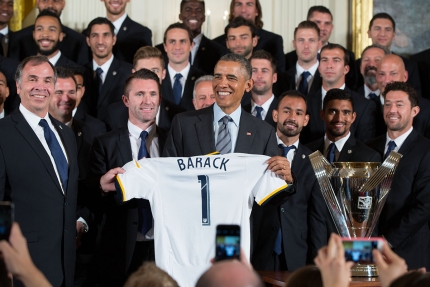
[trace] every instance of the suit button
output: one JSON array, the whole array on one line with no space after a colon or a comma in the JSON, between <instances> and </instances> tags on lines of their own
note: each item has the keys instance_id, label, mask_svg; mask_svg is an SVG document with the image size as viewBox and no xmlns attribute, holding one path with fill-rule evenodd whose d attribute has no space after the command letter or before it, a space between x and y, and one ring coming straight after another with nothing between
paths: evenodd
<instances>
[{"instance_id":1,"label":"suit button","mask_svg":"<svg viewBox=\"0 0 430 287\"><path fill-rule=\"evenodd\" d=\"M68 233L67 229L64 229L64 232L67 233Z\"/></svg>"},{"instance_id":2,"label":"suit button","mask_svg":"<svg viewBox=\"0 0 430 287\"><path fill-rule=\"evenodd\" d=\"M68 203L66 201L64 205L67 207L68 205Z\"/></svg>"},{"instance_id":3,"label":"suit button","mask_svg":"<svg viewBox=\"0 0 430 287\"><path fill-rule=\"evenodd\" d=\"M284 208L279 209L282 210L280 211L284 213Z\"/></svg>"}]
</instances>

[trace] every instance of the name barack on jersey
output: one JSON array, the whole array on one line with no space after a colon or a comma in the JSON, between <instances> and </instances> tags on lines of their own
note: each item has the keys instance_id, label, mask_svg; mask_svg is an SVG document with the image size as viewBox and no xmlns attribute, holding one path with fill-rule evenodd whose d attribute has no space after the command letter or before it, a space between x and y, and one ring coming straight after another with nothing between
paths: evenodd
<instances>
[{"instance_id":1,"label":"name barack on jersey","mask_svg":"<svg viewBox=\"0 0 430 287\"><path fill-rule=\"evenodd\" d=\"M229 161L229 159L218 157L191 157L187 159L189 160L183 159L177 159L178 166L181 172L182 171L186 169L197 168L215 168L221 170L227 171L227 166L226 166Z\"/></svg>"}]
</instances>

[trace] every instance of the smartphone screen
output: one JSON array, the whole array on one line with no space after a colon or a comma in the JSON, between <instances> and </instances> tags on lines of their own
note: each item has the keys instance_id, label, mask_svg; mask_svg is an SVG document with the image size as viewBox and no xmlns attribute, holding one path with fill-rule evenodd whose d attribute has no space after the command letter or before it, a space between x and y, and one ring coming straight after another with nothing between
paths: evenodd
<instances>
[{"instance_id":1,"label":"smartphone screen","mask_svg":"<svg viewBox=\"0 0 430 287\"><path fill-rule=\"evenodd\" d=\"M374 259L372 253L372 249L381 249L383 243L383 239L377 238L373 239L371 238L368 240L365 239L361 240L353 239L355 240L343 240L343 244L345 251L345 261L352 261L356 263L363 264L369 264L374 263Z\"/></svg>"},{"instance_id":2,"label":"smartphone screen","mask_svg":"<svg viewBox=\"0 0 430 287\"><path fill-rule=\"evenodd\" d=\"M236 225L218 225L216 232L216 252L215 261L218 261L228 259L236 259L240 260L240 226Z\"/></svg>"},{"instance_id":3,"label":"smartphone screen","mask_svg":"<svg viewBox=\"0 0 430 287\"><path fill-rule=\"evenodd\" d=\"M8 240L10 235L11 226L13 221L13 204L10 202L0 201L0 240Z\"/></svg>"}]
</instances>

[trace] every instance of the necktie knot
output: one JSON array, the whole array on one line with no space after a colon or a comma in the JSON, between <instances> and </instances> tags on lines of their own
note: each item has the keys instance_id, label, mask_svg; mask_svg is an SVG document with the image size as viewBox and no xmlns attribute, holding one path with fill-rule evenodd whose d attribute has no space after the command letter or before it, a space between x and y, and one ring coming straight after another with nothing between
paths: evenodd
<instances>
[{"instance_id":1,"label":"necktie knot","mask_svg":"<svg viewBox=\"0 0 430 287\"><path fill-rule=\"evenodd\" d=\"M397 146L395 142L393 141L389 141L387 150L384 158L387 158L389 156L390 152L394 150Z\"/></svg>"},{"instance_id":2,"label":"necktie knot","mask_svg":"<svg viewBox=\"0 0 430 287\"><path fill-rule=\"evenodd\" d=\"M371 93L368 95L370 99L374 99L378 96L376 94L372 92L373 93Z\"/></svg>"},{"instance_id":3,"label":"necktie knot","mask_svg":"<svg viewBox=\"0 0 430 287\"><path fill-rule=\"evenodd\" d=\"M262 119L262 114L263 108L259 106L255 106L256 113L256 117L259 119Z\"/></svg>"},{"instance_id":4,"label":"necktie knot","mask_svg":"<svg viewBox=\"0 0 430 287\"><path fill-rule=\"evenodd\" d=\"M175 77L175 80L179 80L183 77L181 73L177 73L174 77Z\"/></svg>"},{"instance_id":5,"label":"necktie knot","mask_svg":"<svg viewBox=\"0 0 430 287\"><path fill-rule=\"evenodd\" d=\"M103 73L103 72L102 68L98 67L96 70L97 76L100 78Z\"/></svg>"},{"instance_id":6,"label":"necktie knot","mask_svg":"<svg viewBox=\"0 0 430 287\"><path fill-rule=\"evenodd\" d=\"M293 145L289 146L282 145L284 144L279 144L279 146L282 150L282 156L285 157L287 156L290 150L294 150L297 148Z\"/></svg>"},{"instance_id":7,"label":"necktie knot","mask_svg":"<svg viewBox=\"0 0 430 287\"><path fill-rule=\"evenodd\" d=\"M310 72L308 71L304 71L302 74L302 80L306 80L307 82L309 75L310 77Z\"/></svg>"},{"instance_id":8,"label":"necktie knot","mask_svg":"<svg viewBox=\"0 0 430 287\"><path fill-rule=\"evenodd\" d=\"M40 126L44 128L44 129L49 128L49 126L46 120L45 119L41 119L39 123Z\"/></svg>"},{"instance_id":9,"label":"necktie knot","mask_svg":"<svg viewBox=\"0 0 430 287\"><path fill-rule=\"evenodd\" d=\"M142 131L140 135L140 137L142 141L146 141L147 135L148 137L148 132L146 131Z\"/></svg>"},{"instance_id":10,"label":"necktie knot","mask_svg":"<svg viewBox=\"0 0 430 287\"><path fill-rule=\"evenodd\" d=\"M227 115L226 115L222 118L221 118L219 122L221 122L225 125L228 125L228 122L232 122L233 121L231 117Z\"/></svg>"},{"instance_id":11,"label":"necktie knot","mask_svg":"<svg viewBox=\"0 0 430 287\"><path fill-rule=\"evenodd\" d=\"M310 72L306 71L304 71L301 76L301 80L299 86L299 90L303 95L307 96L308 92L308 77L311 75Z\"/></svg>"}]
</instances>

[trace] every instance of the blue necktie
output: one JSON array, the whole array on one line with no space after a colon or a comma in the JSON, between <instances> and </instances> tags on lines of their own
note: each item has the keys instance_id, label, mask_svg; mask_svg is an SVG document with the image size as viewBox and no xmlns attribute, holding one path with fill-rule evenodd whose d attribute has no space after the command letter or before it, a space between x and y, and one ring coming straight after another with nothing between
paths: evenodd
<instances>
[{"instance_id":1,"label":"blue necktie","mask_svg":"<svg viewBox=\"0 0 430 287\"><path fill-rule=\"evenodd\" d=\"M327 155L327 160L331 163L333 163L335 160L335 151L336 147L334 143L331 143L328 148L329 151Z\"/></svg>"},{"instance_id":2,"label":"blue necktie","mask_svg":"<svg viewBox=\"0 0 430 287\"><path fill-rule=\"evenodd\" d=\"M98 81L98 93L100 96L102 88L103 84L102 73L103 75L103 71L99 66L96 70L97 77Z\"/></svg>"},{"instance_id":3,"label":"blue necktie","mask_svg":"<svg viewBox=\"0 0 430 287\"><path fill-rule=\"evenodd\" d=\"M310 72L306 71L304 71L301 76L301 80L299 86L299 90L302 94L306 96L308 93L308 77L311 75Z\"/></svg>"},{"instance_id":4,"label":"blue necktie","mask_svg":"<svg viewBox=\"0 0 430 287\"><path fill-rule=\"evenodd\" d=\"M257 118L262 120L262 114L261 114L263 110L263 108L259 106L255 106L256 113L257 111L256 118Z\"/></svg>"},{"instance_id":5,"label":"blue necktie","mask_svg":"<svg viewBox=\"0 0 430 287\"><path fill-rule=\"evenodd\" d=\"M281 228L279 228L275 242L275 244L273 250L277 255L280 255L282 252L282 233ZM297 148L293 145L287 147L281 144L279 144L279 147L282 148L282 155L283 157L287 157L288 152L293 149L293 150Z\"/></svg>"},{"instance_id":6,"label":"blue necktie","mask_svg":"<svg viewBox=\"0 0 430 287\"><path fill-rule=\"evenodd\" d=\"M139 208L138 216L139 220L138 221L138 229L144 236L152 227L153 219L150 205L148 200L143 199L139 199L138 202L138 210ZM147 158L151 157L150 156L147 149L146 144L146 139L148 135L148 131L142 131L140 136L141 140L141 145L139 149L138 155L138 159Z\"/></svg>"},{"instance_id":7,"label":"blue necktie","mask_svg":"<svg viewBox=\"0 0 430 287\"><path fill-rule=\"evenodd\" d=\"M320 53L318 51L317 56L317 60L320 61Z\"/></svg>"},{"instance_id":8,"label":"blue necktie","mask_svg":"<svg viewBox=\"0 0 430 287\"><path fill-rule=\"evenodd\" d=\"M397 147L396 143L393 141L389 141L387 151L386 151L384 159L386 159L390 153L392 151Z\"/></svg>"},{"instance_id":9,"label":"blue necktie","mask_svg":"<svg viewBox=\"0 0 430 287\"><path fill-rule=\"evenodd\" d=\"M180 101L181 101L182 89L182 85L180 81L181 77L182 79L182 74L178 73L174 76L175 78L175 79L173 87L173 92L176 104L179 105Z\"/></svg>"},{"instance_id":10,"label":"blue necktie","mask_svg":"<svg viewBox=\"0 0 430 287\"><path fill-rule=\"evenodd\" d=\"M55 162L62 184L65 193L67 189L68 177L68 165L67 160L55 135L49 126L45 119L41 119L39 124L44 130L44 136Z\"/></svg>"},{"instance_id":11,"label":"blue necktie","mask_svg":"<svg viewBox=\"0 0 430 287\"><path fill-rule=\"evenodd\" d=\"M368 95L370 99L374 100L377 96L376 94L372 92L373 93L371 93Z\"/></svg>"}]
</instances>

